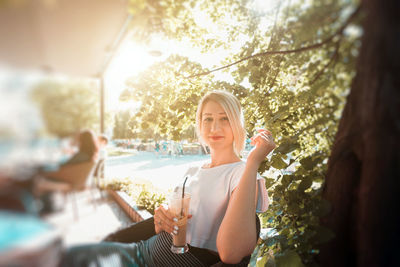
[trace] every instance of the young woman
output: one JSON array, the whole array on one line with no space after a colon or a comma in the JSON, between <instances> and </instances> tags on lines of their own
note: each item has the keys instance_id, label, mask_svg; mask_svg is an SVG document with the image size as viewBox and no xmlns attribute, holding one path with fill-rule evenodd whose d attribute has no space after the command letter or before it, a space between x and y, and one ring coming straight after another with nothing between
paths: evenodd
<instances>
[{"instance_id":1,"label":"young woman","mask_svg":"<svg viewBox=\"0 0 400 267\"><path fill-rule=\"evenodd\" d=\"M71 249L66 257L65 266L83 266L95 262L99 264L113 264L143 266L203 266L211 265L221 260L225 263L232 264L238 263L245 257L251 254L257 242L255 211L264 212L268 206L268 197L262 177L256 173L260 164L275 147L270 131L262 130L252 138L252 142L255 146L248 156L246 162L242 161L239 156L244 146L246 135L244 127L243 114L239 101L232 94L222 91L214 91L204 96L198 107L196 119L196 126L198 135L202 143L210 148L211 161L196 169L188 170L187 190L191 193L190 210L191 217L187 226L187 241L190 246L189 253L175 254L170 251L172 240L171 235L177 234L179 227L175 224L176 220L166 207L162 206L156 209L154 217L154 227L156 235L144 241L129 244L113 243L105 243L80 247ZM199 255L204 255L209 261L204 261ZM113 262L104 262L104 259L113 259ZM214 255L215 262L210 262Z\"/></svg>"}]
</instances>

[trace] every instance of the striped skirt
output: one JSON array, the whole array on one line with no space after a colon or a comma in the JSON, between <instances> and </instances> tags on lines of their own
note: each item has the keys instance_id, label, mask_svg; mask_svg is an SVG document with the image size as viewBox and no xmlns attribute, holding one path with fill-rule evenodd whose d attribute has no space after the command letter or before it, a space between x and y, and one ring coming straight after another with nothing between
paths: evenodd
<instances>
[{"instance_id":1,"label":"striped skirt","mask_svg":"<svg viewBox=\"0 0 400 267\"><path fill-rule=\"evenodd\" d=\"M107 267L111 266L115 267L122 266L136 267L153 266L186 266L201 267L206 266L190 252L182 254L175 254L170 250L172 243L172 238L170 234L163 232L154 236L147 240L129 244L114 242L105 242L94 244L75 246L68 249L63 258L61 264L62 267Z\"/></svg>"}]
</instances>

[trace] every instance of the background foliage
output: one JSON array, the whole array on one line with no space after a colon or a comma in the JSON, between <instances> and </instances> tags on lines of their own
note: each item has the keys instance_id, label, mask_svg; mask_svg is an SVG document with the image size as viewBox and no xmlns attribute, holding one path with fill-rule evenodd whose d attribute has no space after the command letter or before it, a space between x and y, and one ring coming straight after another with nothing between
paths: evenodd
<instances>
[{"instance_id":1,"label":"background foliage","mask_svg":"<svg viewBox=\"0 0 400 267\"><path fill-rule=\"evenodd\" d=\"M124 139L135 138L135 136L132 129L135 128L134 121L130 120L132 116L130 110L123 110L121 111L120 111L114 115L114 119L113 138L116 139Z\"/></svg>"},{"instance_id":2,"label":"background foliage","mask_svg":"<svg viewBox=\"0 0 400 267\"><path fill-rule=\"evenodd\" d=\"M166 193L157 188L152 185L149 181L140 179L134 179L127 177L123 179L112 179L108 181L104 186L104 188L116 191L121 191L126 193L129 195L139 208L145 209L154 215L154 210L162 204L166 203Z\"/></svg>"},{"instance_id":3,"label":"background foliage","mask_svg":"<svg viewBox=\"0 0 400 267\"><path fill-rule=\"evenodd\" d=\"M245 115L249 137L253 134L256 127L265 127L272 132L278 145L269 159L264 162L260 169L266 179L272 203L268 211L261 215L263 227L272 228L275 234L258 245L255 257L259 259L258 265L287 266L315 265L313 256L318 253L318 245L333 237L332 231L319 226L319 217L329 211L329 204L321 200L321 189L324 179L328 156L354 72L354 66L360 44L359 13L356 1L274 1L275 5L268 13L254 8L251 1L230 0L218 1L132 1L131 12L135 14L137 19L134 29L143 33L144 40L154 33L162 33L166 38L185 39L193 40L193 45L204 52L222 48L233 52L226 58L222 59L223 64L234 63L223 71L231 73L234 82L220 81L199 64L179 55L173 55L164 62L158 63L139 75L131 78L127 84L126 96L142 103L140 110L135 116L139 128L144 130L149 128L172 139L180 139L183 132L193 125L196 106L200 97L210 90L221 89L233 92L240 100L245 108ZM211 24L206 25L195 18L205 13ZM233 49L239 43L239 49Z\"/></svg>"},{"instance_id":4,"label":"background foliage","mask_svg":"<svg viewBox=\"0 0 400 267\"><path fill-rule=\"evenodd\" d=\"M75 133L80 130L85 129L90 129L97 131L99 127L99 91L94 83L80 81L76 82L61 82L54 80L50 80L41 82L34 87L31 95L35 102L39 105L46 128L48 132L59 137L65 137Z\"/></svg>"}]
</instances>

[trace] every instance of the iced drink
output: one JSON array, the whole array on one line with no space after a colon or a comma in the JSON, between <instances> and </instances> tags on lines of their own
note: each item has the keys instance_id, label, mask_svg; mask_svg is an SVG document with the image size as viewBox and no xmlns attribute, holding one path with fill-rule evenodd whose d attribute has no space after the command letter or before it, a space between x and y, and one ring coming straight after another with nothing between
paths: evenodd
<instances>
[{"instance_id":1,"label":"iced drink","mask_svg":"<svg viewBox=\"0 0 400 267\"><path fill-rule=\"evenodd\" d=\"M171 248L172 252L180 254L180 253L184 253L188 251L188 247L186 241L187 218L188 214L190 199L190 195L186 193L182 199L182 193L174 192L170 198L169 208L174 215L178 220L176 224L179 228L176 235L173 235L173 244Z\"/></svg>"}]
</instances>

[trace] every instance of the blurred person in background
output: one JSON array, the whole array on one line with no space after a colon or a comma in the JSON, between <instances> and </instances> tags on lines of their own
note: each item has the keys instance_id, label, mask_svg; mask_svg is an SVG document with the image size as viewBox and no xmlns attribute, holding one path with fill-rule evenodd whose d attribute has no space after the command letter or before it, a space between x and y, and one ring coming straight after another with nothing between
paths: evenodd
<instances>
[{"instance_id":1,"label":"blurred person in background","mask_svg":"<svg viewBox=\"0 0 400 267\"><path fill-rule=\"evenodd\" d=\"M99 160L103 159L104 161L107 157L107 152L106 148L108 144L108 137L105 135L103 134L98 137L99 151Z\"/></svg>"},{"instance_id":2,"label":"blurred person in background","mask_svg":"<svg viewBox=\"0 0 400 267\"><path fill-rule=\"evenodd\" d=\"M108 142L108 138L106 135L102 134L98 136L99 151L98 160L94 173L94 177L99 178L104 178L105 161L107 157L108 154L106 149Z\"/></svg>"},{"instance_id":3,"label":"blurred person in background","mask_svg":"<svg viewBox=\"0 0 400 267\"><path fill-rule=\"evenodd\" d=\"M91 130L85 130L81 132L80 131L78 140L79 144L79 150L69 159L65 162L61 164L61 166L65 166L67 165L80 163L87 162L98 159L99 149L99 145L97 140L94 134Z\"/></svg>"}]
</instances>

